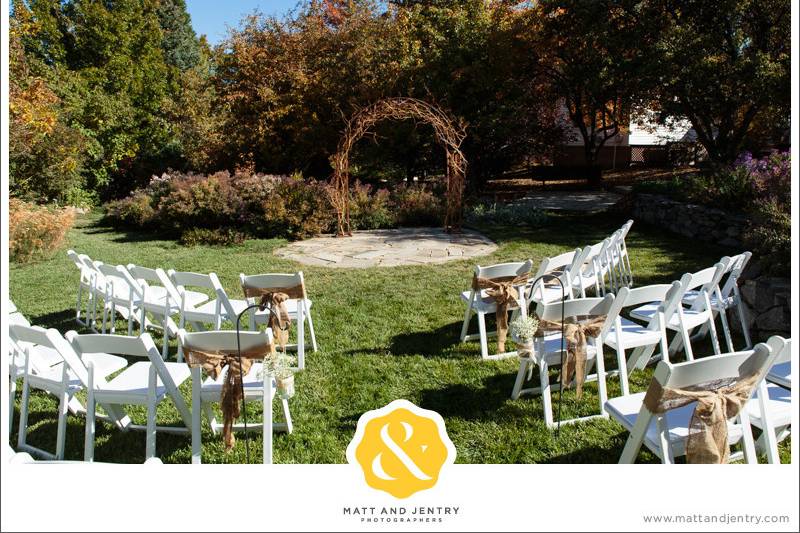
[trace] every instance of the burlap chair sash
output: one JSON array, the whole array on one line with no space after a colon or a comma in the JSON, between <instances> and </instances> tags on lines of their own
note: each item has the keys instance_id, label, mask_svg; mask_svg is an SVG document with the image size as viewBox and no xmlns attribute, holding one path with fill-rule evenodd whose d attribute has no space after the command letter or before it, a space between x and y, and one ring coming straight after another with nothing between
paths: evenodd
<instances>
[{"instance_id":1,"label":"burlap chair sash","mask_svg":"<svg viewBox=\"0 0 800 533\"><path fill-rule=\"evenodd\" d=\"M480 291L485 290L488 297L494 302L496 307L497 339L499 353L504 353L508 330L508 309L516 307L520 307L529 274L527 273L514 277L510 276L504 277L486 278L473 276L472 288L480 297Z\"/></svg>"},{"instance_id":2,"label":"burlap chair sash","mask_svg":"<svg viewBox=\"0 0 800 533\"><path fill-rule=\"evenodd\" d=\"M587 342L587 337L598 337L607 318L606 314L593 316L567 317L563 326L564 330L564 338L567 350L566 358L561 371L561 385L562 389L568 388L574 376L576 383L576 395L578 399L582 398L583 386L585 381L587 354L586 350ZM562 332L562 322L540 320L536 335L541 336L555 332Z\"/></svg>"},{"instance_id":3,"label":"burlap chair sash","mask_svg":"<svg viewBox=\"0 0 800 533\"><path fill-rule=\"evenodd\" d=\"M247 351L242 351L240 359L238 351L206 351L189 346L184 346L184 353L187 363L191 367L200 367L215 380L222 374L224 367L229 367L222 385L221 396L221 408L223 415L223 436L226 448L226 452L231 450L235 443L232 428L235 421L241 414L240 409L240 402L243 396L242 385L242 376L246 376L250 372L254 360L261 360L275 356L274 344L260 346Z\"/></svg>"},{"instance_id":4,"label":"burlap chair sash","mask_svg":"<svg viewBox=\"0 0 800 533\"><path fill-rule=\"evenodd\" d=\"M262 311L269 308L274 312L269 314L268 325L272 330L274 336L277 342L284 351L288 340L291 322L285 302L291 299L305 299L306 295L305 286L302 284L290 287L275 287L269 288L259 287L243 286L244 293L246 298L260 298L259 307Z\"/></svg>"},{"instance_id":5,"label":"burlap chair sash","mask_svg":"<svg viewBox=\"0 0 800 533\"><path fill-rule=\"evenodd\" d=\"M697 402L691 418L686 446L687 462L695 464L723 464L728 462L730 453L728 442L728 420L738 415L749 399L758 381L758 375L750 375L745 377L713 381L681 389L664 388L653 378L645 395L644 404L651 413L660 414Z\"/></svg>"}]
</instances>

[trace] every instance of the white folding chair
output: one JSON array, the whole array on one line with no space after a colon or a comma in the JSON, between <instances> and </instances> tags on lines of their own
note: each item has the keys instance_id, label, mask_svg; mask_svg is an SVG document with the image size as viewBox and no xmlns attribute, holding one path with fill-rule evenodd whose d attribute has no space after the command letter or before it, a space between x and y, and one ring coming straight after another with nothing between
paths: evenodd
<instances>
[{"instance_id":1,"label":"white folding chair","mask_svg":"<svg viewBox=\"0 0 800 533\"><path fill-rule=\"evenodd\" d=\"M633 224L633 220L629 220L620 228L617 241L618 249L619 249L620 263L622 269L623 277L626 286L631 287L633 286L633 275L629 256L626 242L626 238Z\"/></svg>"},{"instance_id":2,"label":"white folding chair","mask_svg":"<svg viewBox=\"0 0 800 533\"><path fill-rule=\"evenodd\" d=\"M293 427L287 398L281 400L285 423L272 423L272 403L276 386L275 379L265 379L263 363L254 363L243 380L245 400L260 400L263 406L264 424L248 424L248 429L262 430L264 464L272 463L272 431L293 432ZM262 332L241 331L237 342L237 331L219 331L188 333L182 329L178 332L179 343L183 351L194 349L209 353L238 353L239 347L243 353L261 347L267 352L273 343L272 333L269 328ZM212 404L220 402L223 385L229 367L225 367L216 380L209 376L203 382L201 366L196 366L191 369L192 377L192 463L201 464L202 447L201 442L201 410L204 410L213 433L217 434L222 426L216 419ZM233 424L233 430L244 429L243 424ZM271 424L271 431L264 431L265 424Z\"/></svg>"},{"instance_id":3,"label":"white folding chair","mask_svg":"<svg viewBox=\"0 0 800 533\"><path fill-rule=\"evenodd\" d=\"M88 384L84 362L96 366L98 375L105 377L125 367L128 363L125 359L104 353L92 354L82 358L77 355L67 341L54 329L46 330L42 328L20 324L14 324L9 327L9 335L16 346L24 352L23 383L17 448L52 459L63 459L65 446L67 412L83 413L87 411L76 397L76 393L86 388ZM27 444L28 414L31 389L41 390L58 397L56 450L54 454ZM121 426L124 422L114 409L107 409L108 417L114 423Z\"/></svg>"},{"instance_id":4,"label":"white folding chair","mask_svg":"<svg viewBox=\"0 0 800 533\"><path fill-rule=\"evenodd\" d=\"M190 307L194 307L208 301L208 296L201 292L184 290L181 294L166 273L160 268L153 269L131 264L126 268L142 289L142 300L138 305L139 323L163 331L162 356L166 360L168 352L169 337L177 334L178 327L172 319L172 315L179 313L182 304ZM149 312L156 320L160 320L161 324L157 326L146 317Z\"/></svg>"},{"instance_id":5,"label":"white folding chair","mask_svg":"<svg viewBox=\"0 0 800 533\"><path fill-rule=\"evenodd\" d=\"M637 358L636 354L631 360L632 364L628 363L625 353L627 349L637 349L652 348L647 354L648 359L654 348L660 346L662 356L668 360L668 348L664 312L663 306L660 306L646 325L640 325L620 315L623 309L637 306L655 301L662 302L670 298L674 298L676 293L681 291L680 282L674 282L673 285L654 285L632 289L624 286L619 290L609 315L613 321L613 325L604 340L605 344L616 351L622 395L629 394L628 376L636 367Z\"/></svg>"},{"instance_id":6,"label":"white folding chair","mask_svg":"<svg viewBox=\"0 0 800 533\"><path fill-rule=\"evenodd\" d=\"M496 313L497 308L495 302L487 293L485 289L477 290L473 287L461 293L461 298L466 306L460 337L461 343L479 339L482 359L494 359L510 357L516 354L516 352L507 352L502 354L488 355L488 338L497 336L497 331L487 331L485 319L487 314ZM530 273L533 263L529 260L524 262L505 263L482 267L476 265L473 279L478 278L494 279L501 278L512 279ZM469 325L473 313L477 315L479 334L469 334ZM527 305L525 291L526 282L518 287L521 302L524 308ZM510 306L511 313L518 312L518 307Z\"/></svg>"},{"instance_id":7,"label":"white folding chair","mask_svg":"<svg viewBox=\"0 0 800 533\"><path fill-rule=\"evenodd\" d=\"M179 272L172 270L167 272L180 296L180 310L179 329L185 328L186 323L191 324L196 330L201 331L206 329L206 325L210 325L210 329L215 330L221 329L223 323L228 322L235 326L237 317L248 305L247 300L230 299L215 273L204 274L189 272ZM202 303L191 305L190 298L183 296L190 292L189 287L210 292L213 296Z\"/></svg>"},{"instance_id":8,"label":"white folding chair","mask_svg":"<svg viewBox=\"0 0 800 533\"><path fill-rule=\"evenodd\" d=\"M543 304L574 298L573 289L572 274L580 270L583 253L579 247L572 251L563 253L556 256L543 259L538 269L528 282L528 302L535 302Z\"/></svg>"},{"instance_id":9,"label":"white folding chair","mask_svg":"<svg viewBox=\"0 0 800 533\"><path fill-rule=\"evenodd\" d=\"M143 292L141 287L132 277L126 268L121 265L110 265L95 261L94 264L97 270L101 275L96 277L94 292L97 297L103 299L103 312L101 333L105 333L107 329L112 334L116 332L116 316L118 312L128 323L127 332L129 336L133 334L133 323L140 321L139 305L143 298ZM145 327L141 323L140 328Z\"/></svg>"},{"instance_id":10,"label":"white folding chair","mask_svg":"<svg viewBox=\"0 0 800 533\"><path fill-rule=\"evenodd\" d=\"M757 398L751 399L747 405L748 414L752 425L760 429L762 433L757 442L757 449L765 451L769 462L773 464L780 464L780 460L777 445L790 434L792 416L791 399L791 381L782 380L788 387L773 382L776 371L782 374L782 369L791 364L791 340L775 336L770 338L766 343L778 352L772 367L767 374L766 380L762 381L757 390Z\"/></svg>"},{"instance_id":11,"label":"white folding chair","mask_svg":"<svg viewBox=\"0 0 800 533\"><path fill-rule=\"evenodd\" d=\"M601 267L600 255L606 241L602 241L597 244L585 247L582 251L584 258L582 263L571 275L573 290L581 298L587 297L587 290L594 290L594 296L605 296L605 276Z\"/></svg>"},{"instance_id":12,"label":"white folding chair","mask_svg":"<svg viewBox=\"0 0 800 533\"><path fill-rule=\"evenodd\" d=\"M728 258L724 258L714 266L692 274L686 273L681 279L681 292L674 298L664 302L665 315L667 328L678 333L673 339L669 347L669 353L674 355L682 346L689 360L694 359L691 344L691 333L705 324L709 327L714 354L720 354L720 350L714 318L710 304L710 293L714 286L718 283L724 272L727 265ZM658 311L661 302L652 302L630 311L631 318L649 323ZM698 289L699 294L691 308L685 309L682 304L682 300L687 290Z\"/></svg>"},{"instance_id":13,"label":"white folding chair","mask_svg":"<svg viewBox=\"0 0 800 533\"><path fill-rule=\"evenodd\" d=\"M73 262L79 271L79 276L76 300L76 322L80 325L89 327L91 324L91 315L90 310L93 303L93 270L87 267L87 259L90 264L91 260L86 256L82 257L73 250L67 250L67 255ZM85 319L81 320L81 315L84 310L83 301L83 293L86 292Z\"/></svg>"},{"instance_id":14,"label":"white folding chair","mask_svg":"<svg viewBox=\"0 0 800 533\"><path fill-rule=\"evenodd\" d=\"M643 402L646 392L610 399L605 405L605 410L630 433L618 463L634 463L643 444L666 464L673 463L675 457L685 455L690 422L696 404L692 403L660 414L652 413ZM759 381L763 379L776 354L773 348L763 343L756 346L754 350L704 358L676 364L665 361L659 362L652 379L663 388L682 389L701 386L710 382L730 380L757 374ZM728 421L728 444L732 445L742 441L744 445L744 457L747 463L756 463L757 459L747 409L742 409L735 421ZM739 457L737 453L730 458Z\"/></svg>"},{"instance_id":15,"label":"white folding chair","mask_svg":"<svg viewBox=\"0 0 800 533\"><path fill-rule=\"evenodd\" d=\"M710 304L715 316L719 315L721 321L726 342L729 352L734 350L733 343L726 311L735 309L738 313L743 335L745 339L745 349L749 349L752 345L743 301L738 286L738 281L752 256L751 252L744 252L728 259L726 270L722 276L728 275L724 285L720 289L721 280L712 290L710 296ZM689 307L693 306L700 292L695 290L690 290L684 295L683 304ZM697 336L704 337L708 332L708 326L704 325Z\"/></svg>"},{"instance_id":16,"label":"white folding chair","mask_svg":"<svg viewBox=\"0 0 800 533\"><path fill-rule=\"evenodd\" d=\"M125 430L134 429L146 431L145 459L156 456L156 431L186 434L191 430L191 415L178 388L191 375L188 366L182 363L169 363L164 360L147 332L138 337L98 334L78 335L74 330L65 334L72 346L83 358L98 353L107 353L148 359L133 364L108 381L99 373L90 358L86 367L81 368L87 384L87 407L84 460L93 463L96 425L96 407L99 403L107 412L111 409L126 422L121 427ZM171 399L181 417L184 426L157 426L157 406L167 398ZM145 426L131 423L129 417L123 414L125 405L141 405L147 407L147 421Z\"/></svg>"},{"instance_id":17,"label":"white folding chair","mask_svg":"<svg viewBox=\"0 0 800 533\"><path fill-rule=\"evenodd\" d=\"M317 343L311 313L312 302L308 297L302 271L292 274L264 274L247 276L240 273L240 283L244 291L253 290L280 292L293 289L298 290L298 297L291 296L284 304L291 322L296 322L297 340L296 344L287 344L285 348L297 350L298 370L303 370L305 366L304 360L305 350L305 324L308 323L313 352L317 352ZM269 322L270 310L250 312L250 329L255 330L257 324L265 324ZM258 298L250 297L246 299L249 306L259 302Z\"/></svg>"},{"instance_id":18,"label":"white folding chair","mask_svg":"<svg viewBox=\"0 0 800 533\"><path fill-rule=\"evenodd\" d=\"M553 416L551 393L560 390L561 384L550 384L549 369L555 367L559 367L566 358L567 342L563 342L563 352L561 331L535 337L531 357L520 359L519 369L511 395L511 399L518 399L520 395L531 394L541 394L545 421L548 427L555 427ZM559 323L563 314L565 320L585 316L608 315L614 302L614 295L609 294L602 298L585 298L538 305L537 313L540 319ZM606 375L603 356L603 343L614 321L608 316L597 339L587 338L586 354L587 360L585 382L597 381L600 400L600 414L566 420L561 423L573 423L578 421L607 416L602 409L607 397L606 384ZM539 367L540 386L526 389L522 388L527 375L528 380L532 377L533 366ZM596 374L589 374L593 362L596 367Z\"/></svg>"}]
</instances>

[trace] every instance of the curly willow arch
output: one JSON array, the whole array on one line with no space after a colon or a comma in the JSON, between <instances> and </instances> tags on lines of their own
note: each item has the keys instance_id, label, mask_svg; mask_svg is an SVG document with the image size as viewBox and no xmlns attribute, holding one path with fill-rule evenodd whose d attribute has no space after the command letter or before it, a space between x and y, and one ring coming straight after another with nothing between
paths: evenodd
<instances>
[{"instance_id":1,"label":"curly willow arch","mask_svg":"<svg viewBox=\"0 0 800 533\"><path fill-rule=\"evenodd\" d=\"M332 202L337 212L339 236L351 235L349 204L349 157L353 146L379 122L386 120L403 120L408 119L419 120L429 124L434 128L437 141L445 148L447 167L446 178L447 206L445 220L445 228L449 231L460 231L462 219L462 201L467 163L460 147L466 135L466 124L461 120L453 117L443 110L422 100L411 98L387 98L359 110L348 120L336 153L331 160L334 170L332 181Z\"/></svg>"}]
</instances>

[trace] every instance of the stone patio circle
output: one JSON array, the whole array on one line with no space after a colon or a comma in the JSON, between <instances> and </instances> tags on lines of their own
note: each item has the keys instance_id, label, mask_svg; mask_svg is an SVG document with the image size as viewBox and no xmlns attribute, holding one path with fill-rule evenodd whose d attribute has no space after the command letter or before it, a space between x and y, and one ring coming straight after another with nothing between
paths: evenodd
<instances>
[{"instance_id":1,"label":"stone patio circle","mask_svg":"<svg viewBox=\"0 0 800 533\"><path fill-rule=\"evenodd\" d=\"M437 264L453 260L471 258L490 254L498 248L496 244L478 232L467 230L457 234L450 234L439 228L402 228L400 229L357 231L350 237L337 238L333 236L323 236L292 243L275 251L275 255L309 265L338 268L357 268L386 267L406 265Z\"/></svg>"}]
</instances>

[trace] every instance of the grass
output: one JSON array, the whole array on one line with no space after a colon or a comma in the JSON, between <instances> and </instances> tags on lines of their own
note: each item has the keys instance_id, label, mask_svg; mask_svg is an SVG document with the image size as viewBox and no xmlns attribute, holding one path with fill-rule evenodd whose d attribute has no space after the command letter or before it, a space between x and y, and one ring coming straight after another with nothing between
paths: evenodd
<instances>
[{"instance_id":1,"label":"grass","mask_svg":"<svg viewBox=\"0 0 800 533\"><path fill-rule=\"evenodd\" d=\"M601 419L563 427L558 437L544 425L540 397L509 398L517 368L516 360L481 362L478 343L458 343L464 309L458 294L469 286L474 261L456 261L441 265L350 270L304 267L321 351L306 354L306 370L296 376L297 395L290 402L295 429L291 435L276 434L273 456L278 463L342 463L360 415L401 397L441 414L457 450L458 463L616 463L628 434L615 422ZM96 218L87 215L68 233L68 247L105 262L217 273L229 294L239 298L238 273L296 271L300 266L272 254L283 240L251 240L232 248L186 247L137 232L123 232L99 226ZM32 323L65 331L76 328L74 306L77 271L62 251L48 261L10 268L10 297ZM540 228L480 228L500 246L494 254L480 259L483 264L532 258L536 264L544 257L600 240L624 221L612 215L554 216ZM708 245L692 246L655 228L636 224L628 238L636 285L673 281L683 273L711 265L729 250ZM136 463L144 460L145 437L142 432L121 432L99 422L95 457L97 461ZM53 450L56 431L56 402L52 397L36 392L31 401L29 443ZM203 462L244 462L244 440L240 432L233 452L224 454L221 438L203 428ZM158 434L157 452L164 462L190 463L190 437ZM576 401L574 391L564 392L564 418L592 414L597 406L596 384L587 384L583 401ZM66 459L82 460L84 418L69 416ZM159 424L181 424L170 401L159 406ZM645 390L652 372L651 368L631 376L632 391ZM260 458L260 436L250 437L251 458ZM135 423L145 423L145 409L130 408ZM610 396L620 394L616 378L608 380ZM789 460L788 440L780 446L784 462ZM259 412L248 405L249 420L260 420ZM638 460L650 463L656 459L644 450ZM696 346L696 353L711 353L709 346ZM615 368L615 361L608 358L607 368ZM188 382L181 390L189 398Z\"/></svg>"}]
</instances>

